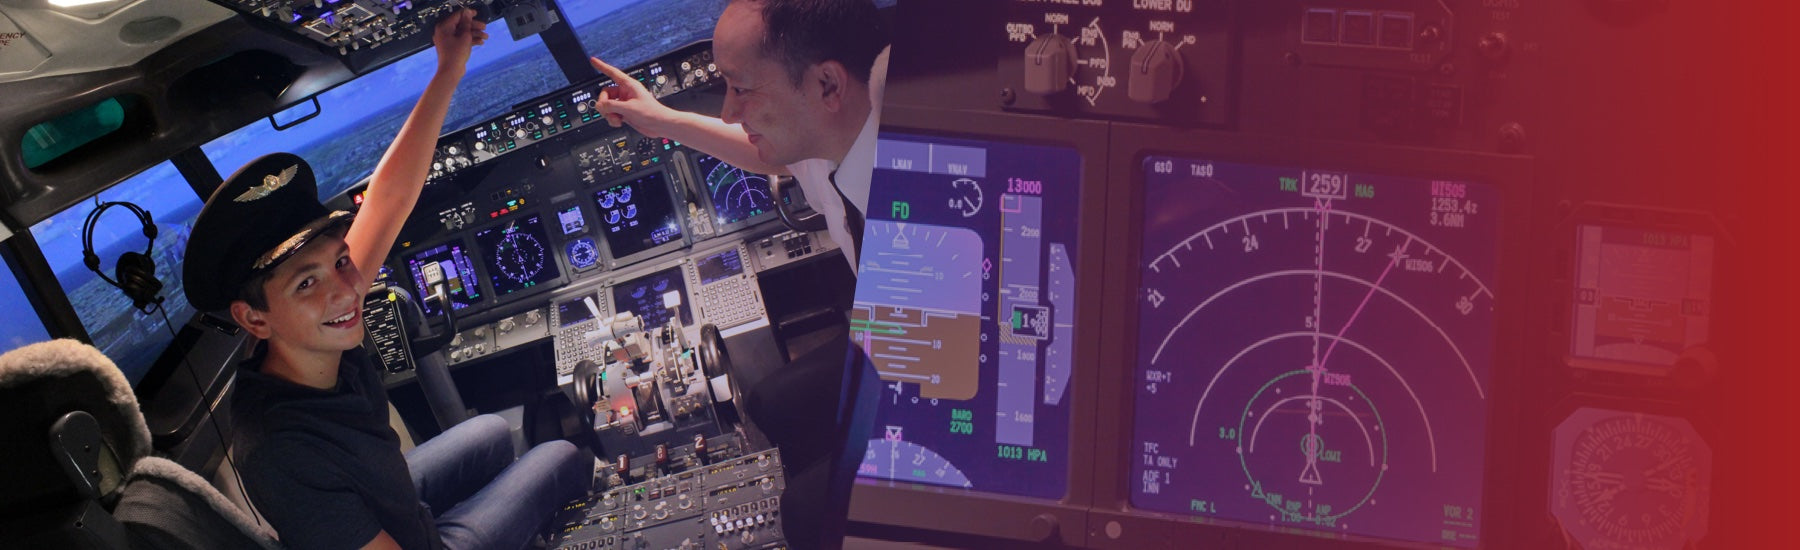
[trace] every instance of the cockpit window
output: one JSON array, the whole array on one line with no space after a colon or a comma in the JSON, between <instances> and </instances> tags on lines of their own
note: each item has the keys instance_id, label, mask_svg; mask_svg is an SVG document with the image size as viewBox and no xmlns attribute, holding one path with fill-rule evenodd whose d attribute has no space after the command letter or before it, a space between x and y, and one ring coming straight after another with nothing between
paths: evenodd
<instances>
[{"instance_id":1,"label":"cockpit window","mask_svg":"<svg viewBox=\"0 0 1800 550\"><path fill-rule=\"evenodd\" d=\"M28 287L13 268L12 259L6 254L0 252L0 311L7 311L8 317L5 323L0 323L0 354L29 344L49 340L50 336L44 325L35 315L36 308L28 295Z\"/></svg>"},{"instance_id":2,"label":"cockpit window","mask_svg":"<svg viewBox=\"0 0 1800 550\"><path fill-rule=\"evenodd\" d=\"M618 68L634 66L693 42L710 39L718 17L724 9L729 0L561 0L558 2L587 52ZM884 8L894 6L897 0L874 0L875 5Z\"/></svg>"},{"instance_id":3,"label":"cockpit window","mask_svg":"<svg viewBox=\"0 0 1800 550\"><path fill-rule=\"evenodd\" d=\"M165 326L163 315L154 311L147 314L134 309L129 298L88 269L83 262L83 225L96 206L95 200L84 201L33 225L30 230L95 346L116 363L134 385L138 382L172 340L172 333ZM98 202L121 201L137 204L149 212L158 230L151 253L156 265L156 278L164 285L162 305L169 320L180 326L194 314L181 285L181 267L191 226L203 203L172 164L164 162L97 194ZM95 225L93 243L102 271L113 277L117 259L125 252L145 252L146 240L141 222L131 211L121 206L108 209Z\"/></svg>"},{"instance_id":4,"label":"cockpit window","mask_svg":"<svg viewBox=\"0 0 1800 550\"><path fill-rule=\"evenodd\" d=\"M718 16L723 10L728 0L564 0L558 2L587 52L617 67L634 66L693 42L710 38Z\"/></svg>"},{"instance_id":5,"label":"cockpit window","mask_svg":"<svg viewBox=\"0 0 1800 550\"><path fill-rule=\"evenodd\" d=\"M337 195L370 174L400 128L436 68L435 50L427 49L332 89L318 96L322 111L316 118L278 133L265 119L257 121L202 146L204 152L224 177L259 156L275 152L292 152L309 161L317 175L321 200ZM513 41L503 19L488 24L489 42L473 50L467 73L455 95L445 123L445 131L457 129L503 113L516 104L569 84L539 36Z\"/></svg>"}]
</instances>

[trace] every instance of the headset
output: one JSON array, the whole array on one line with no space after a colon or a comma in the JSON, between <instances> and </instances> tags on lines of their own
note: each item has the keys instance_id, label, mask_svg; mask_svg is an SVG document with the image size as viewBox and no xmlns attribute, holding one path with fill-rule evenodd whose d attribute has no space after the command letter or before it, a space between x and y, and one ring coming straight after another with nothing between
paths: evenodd
<instances>
[{"instance_id":1,"label":"headset","mask_svg":"<svg viewBox=\"0 0 1800 550\"><path fill-rule=\"evenodd\" d=\"M150 213L134 203L119 201L99 203L85 221L83 231L83 260L87 268L121 291L132 300L135 308L146 314L157 311L162 314L165 326L172 338L178 336L166 311L161 308L164 298L160 294L164 286L157 278L155 262L152 255L157 234L157 228ZM113 206L121 206L131 210L142 224L142 232L147 241L144 253L124 252L118 259L115 266L115 278L107 276L100 268L100 260L93 247L93 233L101 214ZM224 453L226 462L230 464L244 503L251 505L251 514L261 526L262 520L248 496L229 450ZM231 441L219 426L216 411L208 404L208 418L223 445L229 448ZM191 363L184 354L183 360L187 365L190 378L200 395L207 394Z\"/></svg>"},{"instance_id":2,"label":"headset","mask_svg":"<svg viewBox=\"0 0 1800 550\"><path fill-rule=\"evenodd\" d=\"M83 230L83 257L86 267L102 278L107 283L119 289L132 300L135 308L144 313L149 313L152 307L159 307L164 299L160 294L164 286L156 277L156 265L152 256L157 230L150 212L131 202L112 201L99 204L86 219ZM100 260L93 247L93 232L102 213L113 206L122 206L132 211L142 224L142 231L147 240L145 252L125 252L117 259L113 277L109 277L100 268Z\"/></svg>"}]
</instances>

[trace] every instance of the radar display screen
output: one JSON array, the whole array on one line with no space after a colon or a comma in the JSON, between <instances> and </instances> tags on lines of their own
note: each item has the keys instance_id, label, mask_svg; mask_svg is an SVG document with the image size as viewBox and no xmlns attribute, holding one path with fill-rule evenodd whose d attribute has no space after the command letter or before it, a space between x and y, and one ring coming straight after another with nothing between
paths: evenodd
<instances>
[{"instance_id":1,"label":"radar display screen","mask_svg":"<svg viewBox=\"0 0 1800 550\"><path fill-rule=\"evenodd\" d=\"M681 238L682 232L664 173L659 171L614 184L595 193L594 197L612 257L617 260Z\"/></svg>"},{"instance_id":2,"label":"radar display screen","mask_svg":"<svg viewBox=\"0 0 1800 550\"><path fill-rule=\"evenodd\" d=\"M706 182L717 226L723 226L751 219L774 211L775 203L766 177L723 162L716 158L705 154L697 154L699 172Z\"/></svg>"},{"instance_id":3,"label":"radar display screen","mask_svg":"<svg viewBox=\"0 0 1800 550\"><path fill-rule=\"evenodd\" d=\"M616 311L630 311L643 321L643 325L646 329L665 325L670 319L669 310L664 307L663 295L671 291L681 293L681 302L678 310L682 326L692 325L692 316L681 267L675 267L632 280L614 285L611 290Z\"/></svg>"},{"instance_id":4,"label":"radar display screen","mask_svg":"<svg viewBox=\"0 0 1800 550\"><path fill-rule=\"evenodd\" d=\"M875 430L858 473L861 477L1051 499L1067 495L1070 414L1068 397L1073 355L1077 223L1081 159L1075 149L883 133L878 144L851 329L852 339L872 359L883 383Z\"/></svg>"},{"instance_id":5,"label":"radar display screen","mask_svg":"<svg viewBox=\"0 0 1800 550\"><path fill-rule=\"evenodd\" d=\"M408 264L422 307L427 315L437 315L442 311L423 298L432 293L425 281L423 267L434 262L441 267L454 309L460 310L480 302L482 298L478 276L471 261L459 241L440 245L417 252L408 259Z\"/></svg>"},{"instance_id":6,"label":"radar display screen","mask_svg":"<svg viewBox=\"0 0 1800 550\"><path fill-rule=\"evenodd\" d=\"M485 260L496 296L504 296L557 279L560 273L548 243L540 215L533 214L528 217L489 227L476 233L475 240L478 248L486 253Z\"/></svg>"},{"instance_id":7,"label":"radar display screen","mask_svg":"<svg viewBox=\"0 0 1800 550\"><path fill-rule=\"evenodd\" d=\"M1714 241L1709 235L1632 228L1585 225L1577 227L1575 289L1570 352L1579 364L1593 361L1672 368L1685 351L1708 340Z\"/></svg>"},{"instance_id":8,"label":"radar display screen","mask_svg":"<svg viewBox=\"0 0 1800 550\"><path fill-rule=\"evenodd\" d=\"M1130 481L1132 505L1155 511L1375 538L1468 547L1479 543L1490 373L1495 348L1494 279L1496 274L1499 193L1483 184L1150 156L1142 162L1145 183L1135 379L1136 393Z\"/></svg>"}]
</instances>

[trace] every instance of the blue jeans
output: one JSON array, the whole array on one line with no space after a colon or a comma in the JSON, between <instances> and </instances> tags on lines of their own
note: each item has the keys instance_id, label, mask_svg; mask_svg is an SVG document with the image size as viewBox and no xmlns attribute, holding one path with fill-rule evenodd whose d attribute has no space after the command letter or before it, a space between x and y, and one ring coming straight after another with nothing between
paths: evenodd
<instances>
[{"instance_id":1,"label":"blue jeans","mask_svg":"<svg viewBox=\"0 0 1800 550\"><path fill-rule=\"evenodd\" d=\"M585 494L592 480L593 461L583 460L575 445L561 440L540 444L515 461L507 421L495 415L481 415L459 424L406 453L406 459L420 498L436 519L436 524L446 549L516 549L525 547L562 505Z\"/></svg>"}]
</instances>

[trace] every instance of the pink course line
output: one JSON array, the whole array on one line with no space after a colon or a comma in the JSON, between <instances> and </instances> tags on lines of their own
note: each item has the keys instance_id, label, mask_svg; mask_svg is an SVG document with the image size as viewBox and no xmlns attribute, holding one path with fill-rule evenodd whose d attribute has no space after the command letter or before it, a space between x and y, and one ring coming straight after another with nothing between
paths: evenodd
<instances>
[{"instance_id":1,"label":"pink course line","mask_svg":"<svg viewBox=\"0 0 1800 550\"><path fill-rule=\"evenodd\" d=\"M1395 253L1393 258L1384 269L1348 320L1326 351L1325 355L1319 362L1318 367L1322 373L1325 365L1338 343L1342 341L1343 336L1365 308L1370 299L1380 286L1393 267L1398 264L1401 255L1411 242L1410 237Z\"/></svg>"}]
</instances>

